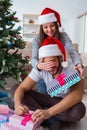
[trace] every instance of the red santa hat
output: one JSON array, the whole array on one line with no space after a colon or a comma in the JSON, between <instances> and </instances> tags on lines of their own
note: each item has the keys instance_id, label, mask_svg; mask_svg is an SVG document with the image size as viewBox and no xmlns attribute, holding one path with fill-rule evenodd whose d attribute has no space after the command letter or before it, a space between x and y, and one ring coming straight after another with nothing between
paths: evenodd
<instances>
[{"instance_id":1,"label":"red santa hat","mask_svg":"<svg viewBox=\"0 0 87 130\"><path fill-rule=\"evenodd\" d=\"M38 24L42 25L43 24L51 22L57 22L59 27L59 31L61 32L65 31L64 30L61 26L60 14L54 10L49 8L45 8L41 13L41 14L38 18Z\"/></svg>"},{"instance_id":2,"label":"red santa hat","mask_svg":"<svg viewBox=\"0 0 87 130\"><path fill-rule=\"evenodd\" d=\"M67 67L68 66L68 62L66 60L66 51L63 45L59 40L54 37L49 37L45 39L41 45L41 47L39 49L39 59L51 56L63 56L63 60L62 65L63 67Z\"/></svg>"}]
</instances>

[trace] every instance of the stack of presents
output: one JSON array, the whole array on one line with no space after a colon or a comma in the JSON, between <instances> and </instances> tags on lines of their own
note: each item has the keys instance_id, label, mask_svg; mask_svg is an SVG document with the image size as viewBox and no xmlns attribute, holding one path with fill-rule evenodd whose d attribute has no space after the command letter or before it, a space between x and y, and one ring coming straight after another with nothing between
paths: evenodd
<instances>
[{"instance_id":1,"label":"stack of presents","mask_svg":"<svg viewBox=\"0 0 87 130\"><path fill-rule=\"evenodd\" d=\"M40 126L41 122L35 123L32 121L31 114L32 116L33 111L28 111L30 112L25 115L19 116L18 116L14 114L14 111L9 108L8 105L5 105L1 104L0 107L0 130L43 130L43 128L44 127Z\"/></svg>"}]
</instances>

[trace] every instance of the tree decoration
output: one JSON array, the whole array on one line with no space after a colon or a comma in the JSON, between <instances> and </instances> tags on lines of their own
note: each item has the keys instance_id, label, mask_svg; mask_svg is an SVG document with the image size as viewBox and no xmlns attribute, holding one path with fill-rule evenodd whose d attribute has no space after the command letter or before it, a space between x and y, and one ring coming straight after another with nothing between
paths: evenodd
<instances>
[{"instance_id":1,"label":"tree decoration","mask_svg":"<svg viewBox=\"0 0 87 130\"><path fill-rule=\"evenodd\" d=\"M12 20L13 20L17 22L18 20L19 22L18 17L14 17L13 15Z\"/></svg>"},{"instance_id":2,"label":"tree decoration","mask_svg":"<svg viewBox=\"0 0 87 130\"><path fill-rule=\"evenodd\" d=\"M12 47L12 44L9 40L7 43L7 47Z\"/></svg>"},{"instance_id":3,"label":"tree decoration","mask_svg":"<svg viewBox=\"0 0 87 130\"><path fill-rule=\"evenodd\" d=\"M18 26L18 31L19 31L23 28L21 26Z\"/></svg>"},{"instance_id":4,"label":"tree decoration","mask_svg":"<svg viewBox=\"0 0 87 130\"><path fill-rule=\"evenodd\" d=\"M9 21L8 20L7 25L11 25L12 23L13 22Z\"/></svg>"},{"instance_id":5,"label":"tree decoration","mask_svg":"<svg viewBox=\"0 0 87 130\"><path fill-rule=\"evenodd\" d=\"M19 40L20 38L21 40L22 36L17 34L16 36Z\"/></svg>"}]
</instances>

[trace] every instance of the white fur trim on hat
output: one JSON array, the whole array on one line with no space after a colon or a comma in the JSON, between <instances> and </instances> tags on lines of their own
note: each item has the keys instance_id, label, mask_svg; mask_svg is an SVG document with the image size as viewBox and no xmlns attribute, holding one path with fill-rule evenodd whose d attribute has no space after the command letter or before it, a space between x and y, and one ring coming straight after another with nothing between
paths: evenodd
<instances>
[{"instance_id":1,"label":"white fur trim on hat","mask_svg":"<svg viewBox=\"0 0 87 130\"><path fill-rule=\"evenodd\" d=\"M62 67L67 68L68 66L68 62L66 61L64 61L61 63Z\"/></svg>"},{"instance_id":2,"label":"white fur trim on hat","mask_svg":"<svg viewBox=\"0 0 87 130\"><path fill-rule=\"evenodd\" d=\"M43 46L39 48L39 59L46 57L53 56L58 56L62 55L62 53L58 47L58 45L54 44L56 45L51 45L53 44L49 45Z\"/></svg>"},{"instance_id":3,"label":"white fur trim on hat","mask_svg":"<svg viewBox=\"0 0 87 130\"><path fill-rule=\"evenodd\" d=\"M64 32L64 28L63 27L59 27L59 32L62 32L60 33Z\"/></svg>"},{"instance_id":4,"label":"white fur trim on hat","mask_svg":"<svg viewBox=\"0 0 87 130\"><path fill-rule=\"evenodd\" d=\"M51 22L56 22L57 20L54 13L50 13L48 14L42 15L38 17L38 24L40 25Z\"/></svg>"}]
</instances>

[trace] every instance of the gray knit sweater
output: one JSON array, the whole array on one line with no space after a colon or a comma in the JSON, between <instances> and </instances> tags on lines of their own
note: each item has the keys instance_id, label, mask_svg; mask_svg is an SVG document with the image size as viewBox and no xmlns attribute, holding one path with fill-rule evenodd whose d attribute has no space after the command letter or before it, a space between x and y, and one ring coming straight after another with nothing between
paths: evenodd
<instances>
[{"instance_id":1,"label":"gray knit sweater","mask_svg":"<svg viewBox=\"0 0 87 130\"><path fill-rule=\"evenodd\" d=\"M67 32L63 32L61 35L61 37L60 41L61 41L68 52L71 58L74 65L78 64L79 63L83 64L82 63L82 62L78 53L74 48L72 42L69 37L66 33ZM40 42L39 37L38 35L34 37L36 38L33 39L33 41L32 45L33 43L32 47L32 51L31 64L35 69L37 65L39 60L38 57L38 51Z\"/></svg>"}]
</instances>

